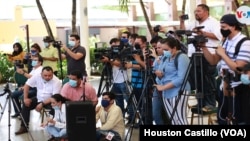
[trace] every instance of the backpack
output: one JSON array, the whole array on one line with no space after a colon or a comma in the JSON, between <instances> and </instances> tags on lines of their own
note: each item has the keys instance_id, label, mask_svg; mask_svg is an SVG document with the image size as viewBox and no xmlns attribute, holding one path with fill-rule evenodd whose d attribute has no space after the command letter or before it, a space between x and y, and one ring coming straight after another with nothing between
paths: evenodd
<instances>
[{"instance_id":1,"label":"backpack","mask_svg":"<svg viewBox=\"0 0 250 141\"><path fill-rule=\"evenodd\" d=\"M185 52L179 51L176 55L174 62L176 68L178 71L178 59L179 55L180 55Z\"/></svg>"},{"instance_id":2,"label":"backpack","mask_svg":"<svg viewBox=\"0 0 250 141\"><path fill-rule=\"evenodd\" d=\"M235 50L233 57L236 57L238 54L241 46L244 41L249 40L250 40L250 38L246 37L242 38L236 45ZM226 40L224 40L222 44L223 46Z\"/></svg>"}]
</instances>

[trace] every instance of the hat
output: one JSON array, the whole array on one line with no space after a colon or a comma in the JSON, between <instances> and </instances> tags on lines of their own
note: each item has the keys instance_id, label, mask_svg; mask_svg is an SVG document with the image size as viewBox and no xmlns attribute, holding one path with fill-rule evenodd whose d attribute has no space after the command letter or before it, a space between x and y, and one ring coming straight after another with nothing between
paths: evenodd
<instances>
[{"instance_id":1,"label":"hat","mask_svg":"<svg viewBox=\"0 0 250 141\"><path fill-rule=\"evenodd\" d=\"M45 36L43 39L44 42L52 42L54 40L49 36Z\"/></svg>"},{"instance_id":2,"label":"hat","mask_svg":"<svg viewBox=\"0 0 250 141\"><path fill-rule=\"evenodd\" d=\"M250 71L250 62L248 62L245 66L241 67L237 67L236 69L241 72L241 71L246 72L246 71Z\"/></svg>"},{"instance_id":3,"label":"hat","mask_svg":"<svg viewBox=\"0 0 250 141\"><path fill-rule=\"evenodd\" d=\"M236 18L235 14L227 14L223 16L222 17L220 21L220 23L225 23L231 26L238 26L242 24L236 19Z\"/></svg>"}]
</instances>

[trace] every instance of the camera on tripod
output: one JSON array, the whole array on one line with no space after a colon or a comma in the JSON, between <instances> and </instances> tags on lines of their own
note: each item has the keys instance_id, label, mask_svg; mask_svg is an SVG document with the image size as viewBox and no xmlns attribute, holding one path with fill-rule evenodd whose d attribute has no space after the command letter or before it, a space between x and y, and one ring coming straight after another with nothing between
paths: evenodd
<instances>
[{"instance_id":1,"label":"camera on tripod","mask_svg":"<svg viewBox=\"0 0 250 141\"><path fill-rule=\"evenodd\" d=\"M193 44L196 50L196 51L200 51L200 45L204 44L204 43L208 42L208 39L203 35L202 34L194 35L192 34L195 33L200 32L201 29L205 27L203 26L197 26L199 27L195 27L192 32L192 30L177 30L174 32L178 35L186 35L187 37L187 44Z\"/></svg>"},{"instance_id":2,"label":"camera on tripod","mask_svg":"<svg viewBox=\"0 0 250 141\"><path fill-rule=\"evenodd\" d=\"M22 68L20 69L24 68L24 65L21 60L15 60L14 63L15 67Z\"/></svg>"},{"instance_id":3,"label":"camera on tripod","mask_svg":"<svg viewBox=\"0 0 250 141\"><path fill-rule=\"evenodd\" d=\"M62 44L62 41L53 41L53 46L57 48L61 48Z\"/></svg>"},{"instance_id":4,"label":"camera on tripod","mask_svg":"<svg viewBox=\"0 0 250 141\"><path fill-rule=\"evenodd\" d=\"M135 54L139 54L137 55L143 56L143 53L139 45L134 45L136 46L130 46L124 47L121 51L119 56L120 60L125 61L130 61L134 60L133 55Z\"/></svg>"},{"instance_id":5,"label":"camera on tripod","mask_svg":"<svg viewBox=\"0 0 250 141\"><path fill-rule=\"evenodd\" d=\"M99 60L103 59L103 56L105 56L109 58L110 59L114 59L119 57L120 53L123 48L123 46L110 46L112 47L108 47L98 48L94 49L94 54L95 58L99 59Z\"/></svg>"},{"instance_id":6,"label":"camera on tripod","mask_svg":"<svg viewBox=\"0 0 250 141\"><path fill-rule=\"evenodd\" d=\"M196 47L200 44L206 43L208 40L205 36L201 35L197 35L191 38L188 38L187 40L187 44L192 44Z\"/></svg>"}]
</instances>

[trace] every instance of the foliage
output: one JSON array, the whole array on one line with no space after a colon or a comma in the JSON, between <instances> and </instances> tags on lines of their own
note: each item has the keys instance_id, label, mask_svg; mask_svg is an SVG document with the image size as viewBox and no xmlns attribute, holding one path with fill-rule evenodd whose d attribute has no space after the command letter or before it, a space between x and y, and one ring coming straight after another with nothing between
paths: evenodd
<instances>
[{"instance_id":1,"label":"foliage","mask_svg":"<svg viewBox=\"0 0 250 141\"><path fill-rule=\"evenodd\" d=\"M119 0L119 4L121 8L122 13L123 12L127 12L128 14L128 2L129 4L130 0Z\"/></svg>"},{"instance_id":2,"label":"foliage","mask_svg":"<svg viewBox=\"0 0 250 141\"><path fill-rule=\"evenodd\" d=\"M12 63L13 62L8 61L7 56L2 53L0 53L0 67L1 65L0 70L0 83L5 83L8 79L11 82L13 82L14 78L13 80L14 71L14 67Z\"/></svg>"},{"instance_id":3,"label":"foliage","mask_svg":"<svg viewBox=\"0 0 250 141\"><path fill-rule=\"evenodd\" d=\"M66 77L67 73L67 62L65 58L64 60L61 61L63 62L59 62L58 60L57 68L58 66L58 70L57 75L59 79L64 79ZM62 70L61 68L62 65Z\"/></svg>"}]
</instances>

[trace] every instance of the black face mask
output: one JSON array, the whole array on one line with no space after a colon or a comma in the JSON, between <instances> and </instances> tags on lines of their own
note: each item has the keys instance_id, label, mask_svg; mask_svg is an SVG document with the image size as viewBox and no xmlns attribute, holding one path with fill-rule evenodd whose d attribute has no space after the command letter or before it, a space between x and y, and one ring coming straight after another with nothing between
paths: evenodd
<instances>
[{"instance_id":1,"label":"black face mask","mask_svg":"<svg viewBox=\"0 0 250 141\"><path fill-rule=\"evenodd\" d=\"M229 29L225 30L221 29L221 32L222 36L226 38L227 37L231 34L231 31Z\"/></svg>"},{"instance_id":2,"label":"black face mask","mask_svg":"<svg viewBox=\"0 0 250 141\"><path fill-rule=\"evenodd\" d=\"M140 49L140 44L137 43L134 45L135 49Z\"/></svg>"}]
</instances>

